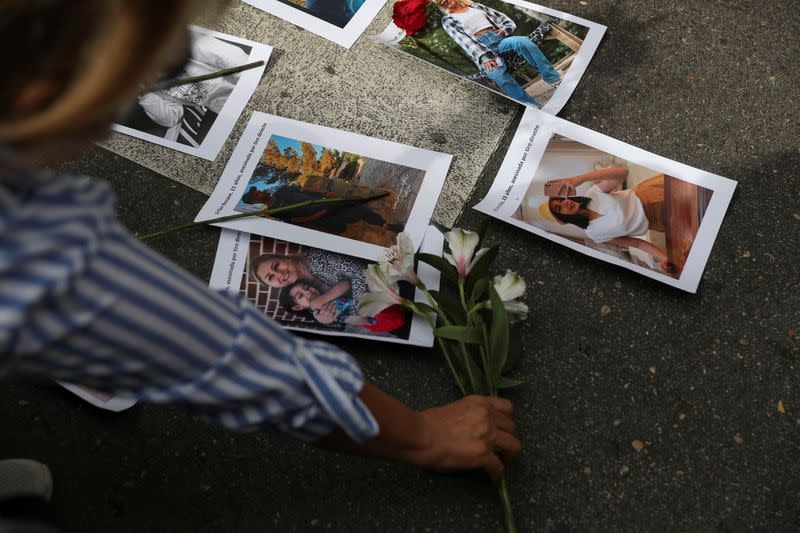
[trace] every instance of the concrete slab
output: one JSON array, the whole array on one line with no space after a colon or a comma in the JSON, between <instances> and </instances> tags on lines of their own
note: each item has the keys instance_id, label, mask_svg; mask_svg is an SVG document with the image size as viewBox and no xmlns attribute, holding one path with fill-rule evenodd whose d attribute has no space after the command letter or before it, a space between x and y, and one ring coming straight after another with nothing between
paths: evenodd
<instances>
[{"instance_id":1,"label":"concrete slab","mask_svg":"<svg viewBox=\"0 0 800 533\"><path fill-rule=\"evenodd\" d=\"M276 49L264 77L232 135L215 162L210 162L116 133L105 145L111 150L177 181L208 194L212 191L251 112L256 110L429 149L454 154L453 164L434 216L435 220L448 226L452 224L519 105L370 40L365 37L378 33L389 23L391 11L391 1L354 46L348 50L244 3L232 3L232 8L213 29L271 45Z\"/></svg>"}]
</instances>

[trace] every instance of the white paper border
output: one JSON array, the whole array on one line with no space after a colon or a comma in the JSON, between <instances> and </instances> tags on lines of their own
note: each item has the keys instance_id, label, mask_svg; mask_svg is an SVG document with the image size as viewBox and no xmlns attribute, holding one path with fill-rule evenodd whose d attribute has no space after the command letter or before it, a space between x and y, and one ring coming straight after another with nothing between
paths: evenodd
<instances>
[{"instance_id":1,"label":"white paper border","mask_svg":"<svg viewBox=\"0 0 800 533\"><path fill-rule=\"evenodd\" d=\"M242 72L236 85L210 130L199 147L195 147L166 139L119 124L112 124L112 130L198 157L211 161L215 160L231 133L235 125L259 83L264 72L273 49L271 46L196 26L188 26L191 31L252 47L249 57L247 62L264 61L264 66Z\"/></svg>"},{"instance_id":2,"label":"white paper border","mask_svg":"<svg viewBox=\"0 0 800 533\"><path fill-rule=\"evenodd\" d=\"M103 401L97 398L88 390L83 386L60 381L58 383L67 390L94 406L102 409L114 412L120 412L128 409L137 403L135 399L113 396L107 401Z\"/></svg>"},{"instance_id":3,"label":"white paper border","mask_svg":"<svg viewBox=\"0 0 800 533\"><path fill-rule=\"evenodd\" d=\"M424 170L425 175L405 227L416 249L422 242L452 159L451 155L413 147L322 126L310 124L259 112L254 112L213 193L196 217L197 221L238 214L234 209L245 190L258 161L270 138L274 134L354 153L379 160ZM258 234L374 261L385 251L384 247L298 226L280 221L255 216L216 224L222 227Z\"/></svg>"},{"instance_id":4,"label":"white paper border","mask_svg":"<svg viewBox=\"0 0 800 533\"><path fill-rule=\"evenodd\" d=\"M244 2L342 46L349 49L365 30L384 5L387 0L367 0L359 9L345 26L341 28L303 11L292 7L276 0L243 0Z\"/></svg>"},{"instance_id":5,"label":"white paper border","mask_svg":"<svg viewBox=\"0 0 800 533\"><path fill-rule=\"evenodd\" d=\"M566 72L559 86L541 110L556 115L568 101L584 74L602 39L607 27L603 25L560 11L522 0L501 0L504 2L520 8L527 9L587 27L588 32L572 63ZM403 31L391 22L381 34L370 37L374 40L396 51L411 56L451 75L479 86L483 89L493 92L520 105L526 105L515 100L496 88L488 87L476 81L470 80L451 72L444 68L419 58L383 41L381 37L386 34L388 40L396 39Z\"/></svg>"},{"instance_id":6,"label":"white paper border","mask_svg":"<svg viewBox=\"0 0 800 533\"><path fill-rule=\"evenodd\" d=\"M249 247L250 234L234 230L222 229L209 286L215 289L224 290L232 294L239 294ZM432 347L434 342L433 330L428 322L418 316L413 316L408 340L404 339L346 332L330 331L290 326L277 322L286 329L329 336L360 338L369 340L427 347ZM439 256L443 255L444 235L434 227L430 225L419 251ZM440 283L440 273L434 268L420 261L418 265L418 275L429 290L438 290ZM428 303L421 290L415 289L414 301Z\"/></svg>"},{"instance_id":7,"label":"white paper border","mask_svg":"<svg viewBox=\"0 0 800 533\"><path fill-rule=\"evenodd\" d=\"M634 271L645 276L692 293L696 291L715 240L736 186L735 181L665 158L596 132L534 109L527 109L489 192L475 209L584 254ZM651 169L712 190L713 194L695 238L679 280L584 246L511 217L523 200L553 133Z\"/></svg>"}]
</instances>

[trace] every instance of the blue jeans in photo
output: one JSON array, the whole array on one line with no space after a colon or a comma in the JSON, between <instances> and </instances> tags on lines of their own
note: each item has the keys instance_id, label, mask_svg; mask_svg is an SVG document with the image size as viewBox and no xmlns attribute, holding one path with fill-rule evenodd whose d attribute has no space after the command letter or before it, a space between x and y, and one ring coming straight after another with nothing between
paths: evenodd
<instances>
[{"instance_id":1,"label":"blue jeans in photo","mask_svg":"<svg viewBox=\"0 0 800 533\"><path fill-rule=\"evenodd\" d=\"M490 30L476 38L488 48L497 54L513 51L523 58L531 65L538 69L543 80L547 82L553 83L560 79L560 76L546 57L530 38L521 36L503 37ZM541 104L529 95L517 81L511 76L504 61L499 61L500 65L489 71L482 66L482 70L486 76L497 84L505 94L516 100L526 104L541 108Z\"/></svg>"}]
</instances>

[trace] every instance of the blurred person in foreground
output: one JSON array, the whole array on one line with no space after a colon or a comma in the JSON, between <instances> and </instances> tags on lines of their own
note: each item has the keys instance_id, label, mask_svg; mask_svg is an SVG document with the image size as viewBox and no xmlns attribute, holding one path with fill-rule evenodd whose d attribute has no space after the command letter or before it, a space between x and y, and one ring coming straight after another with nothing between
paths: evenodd
<instances>
[{"instance_id":1,"label":"blurred person in foreground","mask_svg":"<svg viewBox=\"0 0 800 533\"><path fill-rule=\"evenodd\" d=\"M180 70L187 52L186 25L204 9L216 8L198 0L0 0L0 53L5 66L0 101L0 377L6 380L63 380L146 402L183 404L216 425L232 429L274 427L323 448L402 461L434 470L484 469L496 484L520 449L508 400L474 396L440 407L416 411L369 383L352 357L332 345L296 337L269 320L241 296L217 293L131 236L116 220L113 194L106 183L89 177L52 175L41 168L79 153L104 135L141 88L151 86L157 76Z\"/></svg>"}]
</instances>

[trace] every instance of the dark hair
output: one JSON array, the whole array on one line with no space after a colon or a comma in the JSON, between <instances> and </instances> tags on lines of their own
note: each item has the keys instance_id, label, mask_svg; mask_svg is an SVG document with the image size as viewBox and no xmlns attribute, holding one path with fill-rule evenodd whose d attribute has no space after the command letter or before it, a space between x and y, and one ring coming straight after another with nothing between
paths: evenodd
<instances>
[{"instance_id":1,"label":"dark hair","mask_svg":"<svg viewBox=\"0 0 800 533\"><path fill-rule=\"evenodd\" d=\"M305 284L316 289L321 293L324 292L316 280L298 280L282 288L278 298L280 306L286 310L296 315L306 317L311 319L315 319L313 314L309 309L304 309L297 311L293 308L297 303L291 295L291 289L301 284Z\"/></svg>"},{"instance_id":2,"label":"dark hair","mask_svg":"<svg viewBox=\"0 0 800 533\"><path fill-rule=\"evenodd\" d=\"M588 228L590 220L588 216L579 214L571 215L560 214L553 211L549 203L559 198L551 198L548 202L548 207L552 215L558 220L566 224L572 224L584 229ZM581 209L586 209L592 198L581 196L566 197L579 204Z\"/></svg>"}]
</instances>

